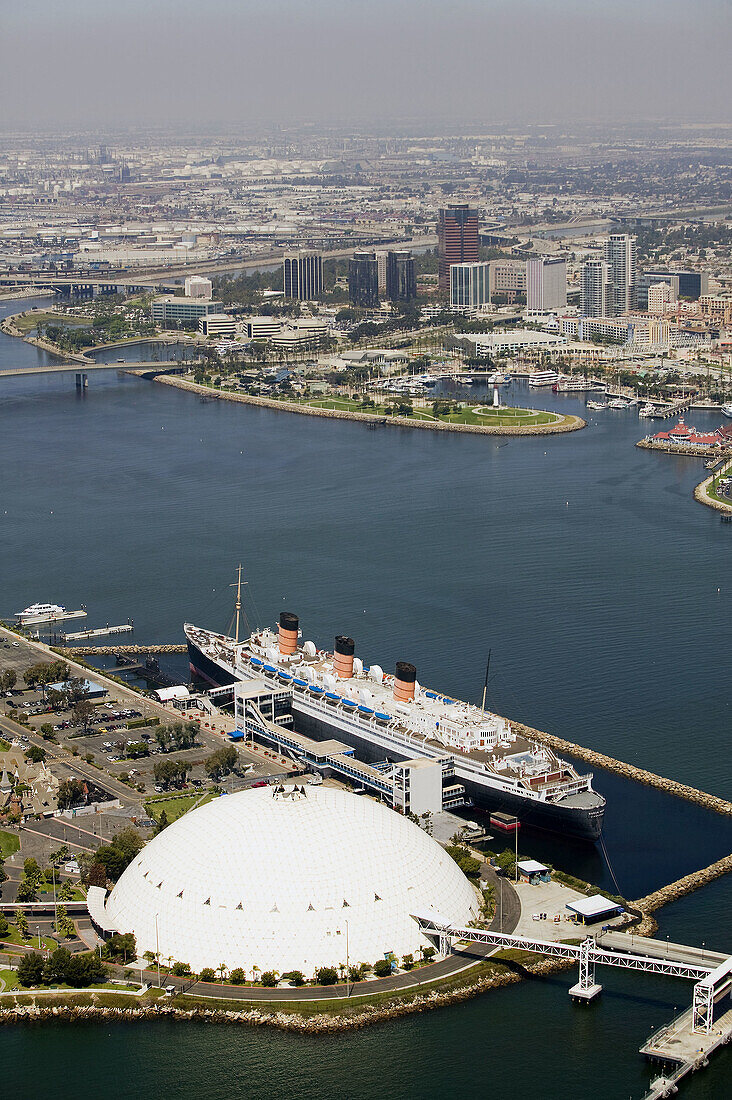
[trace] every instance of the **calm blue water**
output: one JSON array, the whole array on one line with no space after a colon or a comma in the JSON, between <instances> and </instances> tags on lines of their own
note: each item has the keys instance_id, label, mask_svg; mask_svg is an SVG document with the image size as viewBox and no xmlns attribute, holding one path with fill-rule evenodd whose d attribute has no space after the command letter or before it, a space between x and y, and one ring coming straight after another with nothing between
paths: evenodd
<instances>
[{"instance_id":1,"label":"calm blue water","mask_svg":"<svg viewBox=\"0 0 732 1100\"><path fill-rule=\"evenodd\" d=\"M252 622L273 622L283 607L298 612L305 636L327 645L336 633L352 634L362 657L390 667L396 659L414 660L420 680L455 695L479 699L488 649L492 650L490 704L501 713L728 797L732 794L726 656L729 638L731 530L691 498L702 471L699 461L646 453L632 446L648 430L633 412L594 413L587 430L567 436L506 441L328 422L214 402L113 373L91 377L84 396L62 375L3 380L0 445L5 476L0 493L3 545L2 614L43 599L89 608L89 626L135 618L137 640L178 640L184 619L224 629L229 624L234 567L242 560L249 582L246 606ZM119 1096L178 1095L181 1081L207 1098L298 1090L308 1095L425 1096L492 1091L499 1096L641 1096L648 1075L636 1050L652 1027L666 1020L691 992L670 982L611 973L601 1003L580 1011L565 996L571 976L502 992L454 1009L336 1040L317 1041L221 1028L20 1029L3 1033L12 1087L24 1095L22 1065L32 1056L44 1090L62 1048L82 1065L121 1066ZM730 850L732 836L720 818L601 773L596 783L609 797L606 843L622 891L635 896ZM729 947L730 884L723 881L663 912L664 935ZM609 871L595 850L531 837L531 852L610 886ZM723 1096L728 1054L685 1090L688 1096ZM516 403L583 412L582 401L517 390ZM0 338L0 363L18 362L28 346ZM689 416L700 429L718 423L714 415ZM53 1077L57 1096L73 1089Z\"/></svg>"}]
</instances>

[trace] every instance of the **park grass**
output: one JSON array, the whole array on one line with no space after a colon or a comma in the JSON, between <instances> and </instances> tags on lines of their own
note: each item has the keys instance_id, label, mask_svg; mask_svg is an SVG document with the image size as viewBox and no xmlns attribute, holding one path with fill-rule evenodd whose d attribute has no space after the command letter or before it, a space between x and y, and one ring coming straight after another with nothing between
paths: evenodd
<instances>
[{"instance_id":1,"label":"park grass","mask_svg":"<svg viewBox=\"0 0 732 1100\"><path fill-rule=\"evenodd\" d=\"M0 978L4 984L3 991L13 990L17 988L17 974L15 970L11 969L0 969Z\"/></svg>"},{"instance_id":2,"label":"park grass","mask_svg":"<svg viewBox=\"0 0 732 1100\"><path fill-rule=\"evenodd\" d=\"M558 424L565 419L562 415L545 411L510 407L476 406L464 405L459 412L436 416L427 408L416 407L407 419L487 427L506 426L520 427L537 425ZM336 411L364 413L381 416L388 416L387 409L391 406L390 402L363 407L358 400L344 397L326 397L324 398L295 398L296 402L304 406Z\"/></svg>"},{"instance_id":3,"label":"park grass","mask_svg":"<svg viewBox=\"0 0 732 1100\"><path fill-rule=\"evenodd\" d=\"M191 809L197 804L203 805L215 797L213 790L209 790L204 793L160 795L145 802L145 808L150 817L158 823L161 812L165 810L168 822L172 823Z\"/></svg>"},{"instance_id":4,"label":"park grass","mask_svg":"<svg viewBox=\"0 0 732 1100\"><path fill-rule=\"evenodd\" d=\"M35 331L39 324L45 325L47 324L63 326L88 327L90 323L87 318L77 318L51 311L34 311L21 316L16 316L14 320L15 327L24 335Z\"/></svg>"},{"instance_id":5,"label":"park grass","mask_svg":"<svg viewBox=\"0 0 732 1100\"><path fill-rule=\"evenodd\" d=\"M0 937L3 943L30 948L37 951L46 948L52 951L58 947L58 942L49 936L41 936L41 948L38 947L38 936L35 932L35 927L32 920L29 920L29 926L30 938L24 939L20 934L17 928L11 924L7 933Z\"/></svg>"},{"instance_id":6,"label":"park grass","mask_svg":"<svg viewBox=\"0 0 732 1100\"><path fill-rule=\"evenodd\" d=\"M60 885L57 879L56 888L56 896L58 905L61 906L65 905L67 901L81 901L85 900L85 894L77 887L72 887L72 897L63 899L60 896ZM39 897L45 900L53 897L53 884L42 884L38 891Z\"/></svg>"},{"instance_id":7,"label":"park grass","mask_svg":"<svg viewBox=\"0 0 732 1100\"><path fill-rule=\"evenodd\" d=\"M0 858L5 859L12 855L20 849L20 842L18 837L13 834L3 830L0 833Z\"/></svg>"},{"instance_id":8,"label":"park grass","mask_svg":"<svg viewBox=\"0 0 732 1100\"><path fill-rule=\"evenodd\" d=\"M722 478L732 475L732 460L714 473L706 488L706 492L709 498L724 505L732 506L732 497L722 495L715 487L715 482Z\"/></svg>"}]
</instances>

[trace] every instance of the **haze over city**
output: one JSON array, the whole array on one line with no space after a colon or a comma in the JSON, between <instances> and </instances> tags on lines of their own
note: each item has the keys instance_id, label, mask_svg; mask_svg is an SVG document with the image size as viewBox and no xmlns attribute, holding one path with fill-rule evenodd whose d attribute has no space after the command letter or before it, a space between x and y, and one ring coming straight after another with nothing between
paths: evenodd
<instances>
[{"instance_id":1,"label":"haze over city","mask_svg":"<svg viewBox=\"0 0 732 1100\"><path fill-rule=\"evenodd\" d=\"M730 5L724 0L620 2L610 5L594 0L458 0L448 5L430 0L372 0L368 5L347 0L206 0L127 0L117 5L96 0L2 0L1 126L6 129L145 128L256 127L262 123L327 122L388 125L405 119L451 125L588 121L630 125L644 119L726 122L732 85L729 57Z\"/></svg>"}]
</instances>

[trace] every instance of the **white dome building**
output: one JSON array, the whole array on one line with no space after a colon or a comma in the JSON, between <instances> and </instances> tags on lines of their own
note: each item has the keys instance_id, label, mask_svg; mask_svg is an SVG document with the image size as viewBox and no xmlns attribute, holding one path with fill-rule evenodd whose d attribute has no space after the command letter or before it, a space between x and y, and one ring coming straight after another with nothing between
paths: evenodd
<instances>
[{"instance_id":1,"label":"white dome building","mask_svg":"<svg viewBox=\"0 0 732 1100\"><path fill-rule=\"evenodd\" d=\"M269 786L219 798L180 818L149 842L123 874L105 902L102 890L91 888L88 903L93 922L109 931L134 932L139 954L159 948L161 958L189 963L195 972L205 967L242 967L250 978L255 970L301 970L308 978L320 966L339 966L348 962L372 964L391 950L398 959L429 944L410 914L433 911L461 926L478 915L478 894L451 858L418 826L382 804L335 788L306 786L304 795L290 786L277 796Z\"/></svg>"}]
</instances>

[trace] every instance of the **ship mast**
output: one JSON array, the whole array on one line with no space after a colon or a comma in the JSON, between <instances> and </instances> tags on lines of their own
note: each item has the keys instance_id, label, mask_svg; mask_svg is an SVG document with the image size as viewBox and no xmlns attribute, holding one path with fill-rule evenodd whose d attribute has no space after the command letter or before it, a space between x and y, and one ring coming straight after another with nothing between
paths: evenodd
<instances>
[{"instance_id":1,"label":"ship mast","mask_svg":"<svg viewBox=\"0 0 732 1100\"><path fill-rule=\"evenodd\" d=\"M239 641L240 618L241 606L241 573L242 567L240 562L238 567L237 590L237 594L235 608L236 614L235 641L237 645Z\"/></svg>"},{"instance_id":2,"label":"ship mast","mask_svg":"<svg viewBox=\"0 0 732 1100\"><path fill-rule=\"evenodd\" d=\"M492 650L489 650L488 658L486 668L483 692L482 699L481 712L484 713L485 711L485 705L489 672L491 655Z\"/></svg>"}]
</instances>

